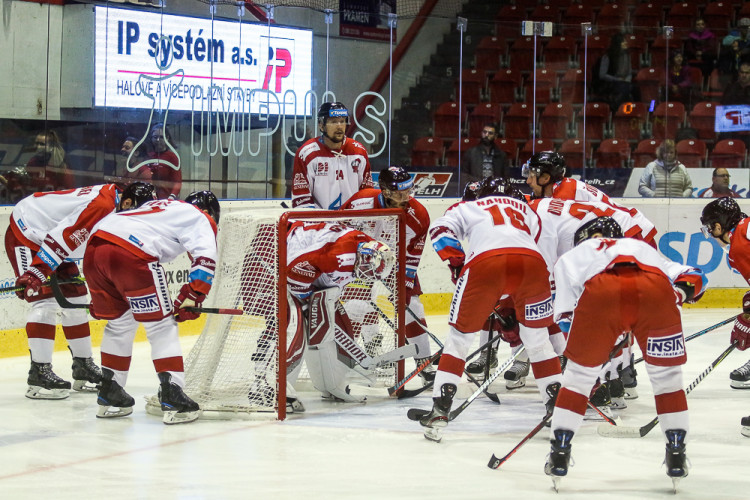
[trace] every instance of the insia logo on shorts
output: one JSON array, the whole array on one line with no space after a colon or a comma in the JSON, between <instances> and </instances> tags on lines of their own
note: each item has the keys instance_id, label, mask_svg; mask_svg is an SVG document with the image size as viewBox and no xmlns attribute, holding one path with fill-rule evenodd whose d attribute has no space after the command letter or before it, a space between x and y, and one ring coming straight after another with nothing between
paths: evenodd
<instances>
[{"instance_id":1,"label":"insia logo on shorts","mask_svg":"<svg viewBox=\"0 0 750 500\"><path fill-rule=\"evenodd\" d=\"M142 314L156 312L160 311L160 305L155 293L137 297L127 297L133 314Z\"/></svg>"},{"instance_id":2,"label":"insia logo on shorts","mask_svg":"<svg viewBox=\"0 0 750 500\"><path fill-rule=\"evenodd\" d=\"M553 312L552 301L551 297L541 302L530 304L525 305L525 320L537 320L546 318L550 316Z\"/></svg>"},{"instance_id":3,"label":"insia logo on shorts","mask_svg":"<svg viewBox=\"0 0 750 500\"><path fill-rule=\"evenodd\" d=\"M647 341L647 353L649 356L656 357L669 358L682 356L685 354L684 339L682 333L678 333L667 337L661 337L655 338L649 337Z\"/></svg>"}]
</instances>

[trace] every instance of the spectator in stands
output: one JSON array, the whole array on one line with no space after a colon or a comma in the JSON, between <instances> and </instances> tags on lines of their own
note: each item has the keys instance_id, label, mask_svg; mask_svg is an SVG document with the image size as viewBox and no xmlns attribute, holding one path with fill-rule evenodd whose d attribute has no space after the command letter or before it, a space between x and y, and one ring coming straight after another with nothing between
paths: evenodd
<instances>
[{"instance_id":1,"label":"spectator in stands","mask_svg":"<svg viewBox=\"0 0 750 500\"><path fill-rule=\"evenodd\" d=\"M124 165L121 172L118 172L118 176L120 174L124 177L135 177L139 165L147 159L145 152L142 146L136 147L138 139L129 135L124 141L121 147L120 154L124 162ZM151 180L151 173L150 169L147 169L148 177L147 181Z\"/></svg>"},{"instance_id":2,"label":"spectator in stands","mask_svg":"<svg viewBox=\"0 0 750 500\"><path fill-rule=\"evenodd\" d=\"M173 141L169 131L164 124L158 123L152 127L151 134L151 150L149 157L151 160L149 167L151 171L151 178L150 182L156 187L158 199L163 199L170 198L175 199L179 199L182 181L182 177L180 167L180 159L173 145Z\"/></svg>"},{"instance_id":3,"label":"spectator in stands","mask_svg":"<svg viewBox=\"0 0 750 500\"><path fill-rule=\"evenodd\" d=\"M739 69L737 80L729 84L725 89L720 101L722 105L750 105L750 62L742 62ZM750 132L746 131L738 131L734 132L725 132L718 135L718 140L729 139L735 139L740 140L750 147Z\"/></svg>"},{"instance_id":4,"label":"spectator in stands","mask_svg":"<svg viewBox=\"0 0 750 500\"><path fill-rule=\"evenodd\" d=\"M507 172L508 162L506 153L498 148L495 144L495 140L497 137L497 126L493 123L487 123L483 127L479 144L465 152L462 164L462 176L461 183L477 181L490 177L507 178Z\"/></svg>"},{"instance_id":5,"label":"spectator in stands","mask_svg":"<svg viewBox=\"0 0 750 500\"><path fill-rule=\"evenodd\" d=\"M593 91L599 99L609 104L614 113L621 103L636 100L636 90L632 83L633 70L627 41L621 32L612 36L608 50L595 64L593 70Z\"/></svg>"},{"instance_id":6,"label":"spectator in stands","mask_svg":"<svg viewBox=\"0 0 750 500\"><path fill-rule=\"evenodd\" d=\"M718 49L717 40L715 34L706 28L705 19L699 18L695 20L694 29L690 31L684 44L685 56L689 64L693 66L701 69L704 78L708 78L714 67L718 56Z\"/></svg>"},{"instance_id":7,"label":"spectator in stands","mask_svg":"<svg viewBox=\"0 0 750 500\"><path fill-rule=\"evenodd\" d=\"M35 143L36 152L26 165L26 169L30 176L30 188L35 191L53 191L67 189L75 187L74 177L65 160L65 152L58 137L57 133L51 130L47 130L36 134Z\"/></svg>"},{"instance_id":8,"label":"spectator in stands","mask_svg":"<svg viewBox=\"0 0 750 500\"><path fill-rule=\"evenodd\" d=\"M730 188L730 175L727 169L719 167L714 169L712 175L712 183L711 187L703 189L697 192L696 197L709 198L716 198L725 197L740 198L741 196L736 192Z\"/></svg>"},{"instance_id":9,"label":"spectator in stands","mask_svg":"<svg viewBox=\"0 0 750 500\"><path fill-rule=\"evenodd\" d=\"M691 78L691 73L688 66L684 64L684 55L679 51L674 51L670 55L669 71L667 75L668 93L665 92L664 100L677 101L682 103L690 109L692 108L692 103L700 100L701 93L700 88L701 82L694 82Z\"/></svg>"},{"instance_id":10,"label":"spectator in stands","mask_svg":"<svg viewBox=\"0 0 750 500\"><path fill-rule=\"evenodd\" d=\"M647 164L640 179L638 191L644 197L691 197L693 191L692 182L685 166L677 160L675 142L667 138L657 149L657 159Z\"/></svg>"},{"instance_id":11,"label":"spectator in stands","mask_svg":"<svg viewBox=\"0 0 750 500\"><path fill-rule=\"evenodd\" d=\"M741 18L736 29L731 31L722 41L722 45L719 58L719 70L725 78L734 79L737 75L741 63L750 57L750 18Z\"/></svg>"}]
</instances>

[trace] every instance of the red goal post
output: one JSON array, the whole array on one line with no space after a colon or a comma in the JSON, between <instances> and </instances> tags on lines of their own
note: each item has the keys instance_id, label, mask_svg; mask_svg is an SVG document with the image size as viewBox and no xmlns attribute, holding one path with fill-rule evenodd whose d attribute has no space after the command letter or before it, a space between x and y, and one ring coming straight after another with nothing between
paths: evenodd
<instances>
[{"instance_id":1,"label":"red goal post","mask_svg":"<svg viewBox=\"0 0 750 500\"><path fill-rule=\"evenodd\" d=\"M186 392L206 411L215 416L256 413L273 414L280 420L286 419L287 368L303 385L307 375L301 360L305 347L294 341L299 339L296 314L289 316L290 304L287 289L287 232L291 222L301 221L338 223L357 229L390 246L396 254L396 264L388 277L371 285L357 280L343 288L341 299L353 326L355 342L372 357L404 345L405 299L405 236L404 211L396 209L336 211L310 210L285 210L278 207L231 212L222 218L219 235L219 256L214 284L208 297L206 306L242 308L243 316L209 315L202 332L186 359ZM372 369L367 385L389 387L404 376L404 361Z\"/></svg>"}]
</instances>

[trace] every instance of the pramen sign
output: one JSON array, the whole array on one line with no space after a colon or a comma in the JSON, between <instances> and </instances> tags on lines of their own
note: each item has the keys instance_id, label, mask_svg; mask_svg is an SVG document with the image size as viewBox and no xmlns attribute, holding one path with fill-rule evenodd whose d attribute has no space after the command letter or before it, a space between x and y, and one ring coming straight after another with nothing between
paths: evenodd
<instances>
[{"instance_id":1,"label":"pramen sign","mask_svg":"<svg viewBox=\"0 0 750 500\"><path fill-rule=\"evenodd\" d=\"M144 109L157 109L298 115L309 114L309 102L305 112L305 98L312 86L312 31L272 26L159 14L97 6L95 10L96 35L95 58L95 106Z\"/></svg>"}]
</instances>

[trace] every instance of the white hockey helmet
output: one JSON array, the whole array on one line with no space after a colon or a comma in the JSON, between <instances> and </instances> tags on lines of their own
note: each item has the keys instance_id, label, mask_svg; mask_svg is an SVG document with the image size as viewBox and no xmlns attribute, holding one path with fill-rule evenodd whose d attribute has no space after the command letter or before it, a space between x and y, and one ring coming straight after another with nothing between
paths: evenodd
<instances>
[{"instance_id":1,"label":"white hockey helmet","mask_svg":"<svg viewBox=\"0 0 750 500\"><path fill-rule=\"evenodd\" d=\"M384 279L389 275L395 262L395 255L389 246L376 240L373 240L359 244L354 268L354 273L355 277L364 281L371 282Z\"/></svg>"}]
</instances>

